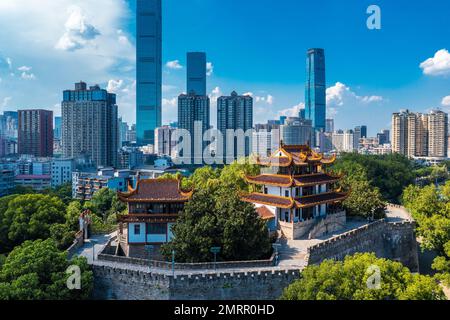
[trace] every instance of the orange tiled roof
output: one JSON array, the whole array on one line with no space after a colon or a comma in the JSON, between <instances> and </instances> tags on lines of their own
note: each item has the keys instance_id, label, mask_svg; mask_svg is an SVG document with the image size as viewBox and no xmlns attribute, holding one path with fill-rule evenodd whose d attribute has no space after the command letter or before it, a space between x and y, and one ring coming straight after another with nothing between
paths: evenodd
<instances>
[{"instance_id":1,"label":"orange tiled roof","mask_svg":"<svg viewBox=\"0 0 450 320\"><path fill-rule=\"evenodd\" d=\"M294 178L294 182L296 186L304 187L307 186L312 186L320 184L331 183L339 181L341 177L333 176L329 174L324 173L320 173L318 174L314 174L299 176L295 176Z\"/></svg>"},{"instance_id":2,"label":"orange tiled roof","mask_svg":"<svg viewBox=\"0 0 450 320\"><path fill-rule=\"evenodd\" d=\"M265 206L261 206L263 207L258 207L256 210L259 216L262 220L268 220L275 219L275 217L273 213Z\"/></svg>"},{"instance_id":3,"label":"orange tiled roof","mask_svg":"<svg viewBox=\"0 0 450 320\"><path fill-rule=\"evenodd\" d=\"M287 167L293 165L301 166L302 165L306 165L310 162L319 162L328 165L333 163L336 159L335 155L329 158L324 158L323 154L317 153L310 148L309 146L305 145L283 145L273 154L267 158L257 158L257 164L267 166L272 166Z\"/></svg>"},{"instance_id":4,"label":"orange tiled roof","mask_svg":"<svg viewBox=\"0 0 450 320\"><path fill-rule=\"evenodd\" d=\"M120 199L125 202L187 202L192 196L192 192L185 192L180 188L181 180L173 179L147 179L138 181L136 189L126 193L119 192L118 194Z\"/></svg>"},{"instance_id":5,"label":"orange tiled roof","mask_svg":"<svg viewBox=\"0 0 450 320\"><path fill-rule=\"evenodd\" d=\"M296 208L303 208L312 207L321 204L340 202L344 200L348 197L348 193L347 193L335 191L331 192L325 193L315 195L307 196L296 199L295 204Z\"/></svg>"},{"instance_id":6,"label":"orange tiled roof","mask_svg":"<svg viewBox=\"0 0 450 320\"><path fill-rule=\"evenodd\" d=\"M286 175L266 174L261 174L263 175L255 176L250 176L246 177L247 182L255 184L264 185L271 185L284 187L288 187L292 186L293 182L293 180L290 176Z\"/></svg>"},{"instance_id":7,"label":"orange tiled roof","mask_svg":"<svg viewBox=\"0 0 450 320\"><path fill-rule=\"evenodd\" d=\"M274 206L280 208L287 208L285 209L291 208L295 205L295 201L291 198L265 194L259 193L253 193L242 196L241 198L243 201L251 203L256 203L265 205Z\"/></svg>"},{"instance_id":8,"label":"orange tiled roof","mask_svg":"<svg viewBox=\"0 0 450 320\"><path fill-rule=\"evenodd\" d=\"M348 197L348 193L345 193L337 191L325 193L315 195L307 196L294 199L290 197L283 197L272 195L257 193L253 193L240 197L243 201L251 203L255 203L269 206L273 206L279 208L289 209L294 208L303 208L312 207L317 205L324 204L340 202L344 200Z\"/></svg>"}]
</instances>

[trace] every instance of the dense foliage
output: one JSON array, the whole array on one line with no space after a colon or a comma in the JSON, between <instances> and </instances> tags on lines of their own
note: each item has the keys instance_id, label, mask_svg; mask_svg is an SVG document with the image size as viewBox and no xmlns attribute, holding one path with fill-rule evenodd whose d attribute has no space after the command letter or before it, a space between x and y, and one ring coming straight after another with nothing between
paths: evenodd
<instances>
[{"instance_id":1,"label":"dense foliage","mask_svg":"<svg viewBox=\"0 0 450 320\"><path fill-rule=\"evenodd\" d=\"M434 184L421 188L417 186L410 186L404 190L402 199L403 203L411 212L418 225L417 230L418 235L421 239L421 245L424 249L435 250L439 256L433 263L433 268L442 273L440 277L450 285L450 180L443 186L438 188Z\"/></svg>"},{"instance_id":2,"label":"dense foliage","mask_svg":"<svg viewBox=\"0 0 450 320\"><path fill-rule=\"evenodd\" d=\"M349 256L342 262L327 260L316 266L309 266L301 273L301 279L290 285L284 292L281 299L286 300L444 300L445 296L437 282L430 277L412 273L400 263L384 259L379 259L373 254L366 253ZM379 286L376 285L376 267L379 271L380 279Z\"/></svg>"},{"instance_id":3,"label":"dense foliage","mask_svg":"<svg viewBox=\"0 0 450 320\"><path fill-rule=\"evenodd\" d=\"M237 162L221 170L205 167L197 170L189 180L191 185L195 185L195 193L192 200L187 203L183 213L173 228L174 239L170 243L163 246L162 251L167 258L171 257L172 250L176 250L176 261L181 262L209 262L213 260L213 255L210 251L210 247L222 247L218 260L251 260L267 258L271 250L269 235L264 221L260 220L253 206L240 200L240 192L247 191L248 186L244 178L245 174L257 174L259 169L255 166L247 164L241 164Z\"/></svg>"},{"instance_id":4,"label":"dense foliage","mask_svg":"<svg viewBox=\"0 0 450 320\"><path fill-rule=\"evenodd\" d=\"M85 299L89 298L93 287L93 275L88 266L85 258L77 258L70 261L67 258L67 253L61 252L57 249L56 244L52 239L46 240L27 241L13 250L0 266L0 300L68 300ZM81 290L68 290L67 281L71 273L66 272L69 266L79 266L81 273Z\"/></svg>"},{"instance_id":5,"label":"dense foliage","mask_svg":"<svg viewBox=\"0 0 450 320\"><path fill-rule=\"evenodd\" d=\"M336 173L343 175L340 184L344 190L350 193L348 198L343 203L344 207L349 215L356 216L361 216L367 218L383 218L385 214L385 209L386 205L378 188L371 185L367 177L367 173L364 167L359 163L351 161L340 161L334 165L333 170Z\"/></svg>"},{"instance_id":6,"label":"dense foliage","mask_svg":"<svg viewBox=\"0 0 450 320\"><path fill-rule=\"evenodd\" d=\"M342 154L335 167L346 167L348 163L354 163L358 164L362 167L371 186L379 189L383 199L390 202L398 203L404 188L413 183L416 176L414 171L416 168L411 160L399 154L382 155L378 156L374 155L362 155L355 153Z\"/></svg>"},{"instance_id":7,"label":"dense foliage","mask_svg":"<svg viewBox=\"0 0 450 320\"><path fill-rule=\"evenodd\" d=\"M27 240L46 239L51 236L50 228L55 224L61 224L65 222L65 205L58 198L40 194L28 194L24 195L18 195L0 198L0 253L5 253L10 251L16 246L21 244Z\"/></svg>"}]
</instances>

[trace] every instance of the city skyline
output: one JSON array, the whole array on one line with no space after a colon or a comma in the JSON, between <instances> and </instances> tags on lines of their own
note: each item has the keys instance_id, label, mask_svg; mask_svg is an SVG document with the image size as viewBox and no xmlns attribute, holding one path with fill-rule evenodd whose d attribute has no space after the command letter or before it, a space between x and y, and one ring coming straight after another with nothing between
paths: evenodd
<instances>
[{"instance_id":1,"label":"city skyline","mask_svg":"<svg viewBox=\"0 0 450 320\"><path fill-rule=\"evenodd\" d=\"M450 32L445 26L445 7L450 5L439 3L443 10L434 10L404 1L393 3L378 0L383 16L382 30L370 31L365 25L367 4L363 1L351 1L345 5L329 2L321 6L303 1L288 1L275 5L246 1L239 4L242 10L233 10L237 3L216 1L184 3L168 0L163 2L163 125L177 119L177 97L185 89L186 51L204 51L208 56L208 92L211 97L211 123L216 124L216 97L234 91L252 94L255 102L255 124L284 115L295 116L300 106L304 106L305 52L310 47L325 48L327 56L327 115L335 116L335 128L351 128L362 123L369 123L369 135L390 127L391 113L407 108L423 112L440 106L447 112L450 105L449 90L450 59L445 40ZM7 41L0 52L0 112L32 107L53 110L56 116L60 114L60 91L81 79L107 88L118 95L119 112L128 123L135 123L135 6L129 2L116 1L106 10L98 10L109 1L98 1L94 4L87 1L67 1L39 3L30 0L6 1L0 4L1 36ZM233 16L237 29L216 23L218 15ZM309 26L314 19L325 18L321 30L310 30ZM41 7L47 12L60 12L52 22L43 21L46 16ZM21 26L11 23L11 19L27 21ZM31 90L37 94L28 97L19 93ZM30 49L28 54L22 50L25 40ZM62 74L54 73L63 65L67 70ZM262 22L269 12L274 19ZM412 20L418 22L412 27L407 22ZM176 26L184 25L182 34ZM244 35L235 30L247 29ZM20 18L32 14L32 19ZM251 12L251 17L241 12ZM67 61L74 61L69 67Z\"/></svg>"}]
</instances>

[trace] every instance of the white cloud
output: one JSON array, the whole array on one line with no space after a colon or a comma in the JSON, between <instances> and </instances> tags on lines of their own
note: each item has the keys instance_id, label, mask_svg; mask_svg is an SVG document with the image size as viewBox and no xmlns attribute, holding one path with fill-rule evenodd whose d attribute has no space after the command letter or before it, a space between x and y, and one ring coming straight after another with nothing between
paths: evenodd
<instances>
[{"instance_id":1,"label":"white cloud","mask_svg":"<svg viewBox=\"0 0 450 320\"><path fill-rule=\"evenodd\" d=\"M300 110L305 108L305 104L302 102L290 108L284 109L279 112L279 116L296 117L298 117L300 112Z\"/></svg>"},{"instance_id":2,"label":"white cloud","mask_svg":"<svg viewBox=\"0 0 450 320\"><path fill-rule=\"evenodd\" d=\"M26 66L21 66L23 67L19 67L18 70L21 71L25 72L33 70L31 69L33 68Z\"/></svg>"},{"instance_id":3,"label":"white cloud","mask_svg":"<svg viewBox=\"0 0 450 320\"><path fill-rule=\"evenodd\" d=\"M173 70L181 69L184 67L180 64L179 60L172 60L174 61L169 61L166 63L166 67L168 67L170 69L175 69Z\"/></svg>"},{"instance_id":4,"label":"white cloud","mask_svg":"<svg viewBox=\"0 0 450 320\"><path fill-rule=\"evenodd\" d=\"M360 96L355 93L351 88L341 82L337 82L334 86L327 88L326 93L326 98L327 106L332 114L337 107L341 107L347 104L368 104L385 101L383 97L374 95L370 96Z\"/></svg>"},{"instance_id":5,"label":"white cloud","mask_svg":"<svg viewBox=\"0 0 450 320\"><path fill-rule=\"evenodd\" d=\"M89 23L87 18L85 14L81 8L77 6L71 6L68 10L69 16L65 24L65 33L61 37L55 46L56 49L67 51L73 51L84 48L84 47L98 36L100 35L100 31L95 27Z\"/></svg>"},{"instance_id":6,"label":"white cloud","mask_svg":"<svg viewBox=\"0 0 450 320\"><path fill-rule=\"evenodd\" d=\"M124 86L124 81L120 79L118 80L117 80L112 79L108 81L107 90L108 91L114 93L118 93L121 88L122 90L123 84Z\"/></svg>"},{"instance_id":7,"label":"white cloud","mask_svg":"<svg viewBox=\"0 0 450 320\"><path fill-rule=\"evenodd\" d=\"M212 62L207 62L207 76L211 76L213 74L214 70L214 66Z\"/></svg>"},{"instance_id":8,"label":"white cloud","mask_svg":"<svg viewBox=\"0 0 450 320\"><path fill-rule=\"evenodd\" d=\"M273 105L274 101L274 97L271 95L270 94L266 96L253 96L253 94L252 93L252 97L254 97L256 103L261 103L259 102L270 104L268 105Z\"/></svg>"},{"instance_id":9,"label":"white cloud","mask_svg":"<svg viewBox=\"0 0 450 320\"><path fill-rule=\"evenodd\" d=\"M450 96L447 96L443 98L441 103L442 105L442 106L446 107L450 107Z\"/></svg>"},{"instance_id":10,"label":"white cloud","mask_svg":"<svg viewBox=\"0 0 450 320\"><path fill-rule=\"evenodd\" d=\"M21 74L21 78L25 80L35 80L36 78L35 74L26 72L22 72Z\"/></svg>"},{"instance_id":11,"label":"white cloud","mask_svg":"<svg viewBox=\"0 0 450 320\"><path fill-rule=\"evenodd\" d=\"M421 63L420 67L425 75L437 76L442 75L450 75L450 54L447 49L441 49L435 53L434 57L428 59Z\"/></svg>"},{"instance_id":12,"label":"white cloud","mask_svg":"<svg viewBox=\"0 0 450 320\"><path fill-rule=\"evenodd\" d=\"M9 103L12 99L12 97L6 97L4 98L3 98L1 106L1 108L5 108L8 107Z\"/></svg>"}]
</instances>

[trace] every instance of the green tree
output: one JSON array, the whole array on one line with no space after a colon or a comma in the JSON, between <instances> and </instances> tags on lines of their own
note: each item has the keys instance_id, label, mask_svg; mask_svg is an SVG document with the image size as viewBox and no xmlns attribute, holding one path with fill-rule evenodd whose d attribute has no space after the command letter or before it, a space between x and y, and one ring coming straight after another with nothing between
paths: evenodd
<instances>
[{"instance_id":1,"label":"green tree","mask_svg":"<svg viewBox=\"0 0 450 320\"><path fill-rule=\"evenodd\" d=\"M52 239L44 240L28 241L17 247L9 254L0 270L0 300L72 300L87 299L90 297L93 287L93 275L89 268L85 258L78 258L68 261L66 252L60 252ZM81 274L81 290L69 290L67 286L67 280L71 274L66 272L71 265L80 267Z\"/></svg>"},{"instance_id":2,"label":"green tree","mask_svg":"<svg viewBox=\"0 0 450 320\"><path fill-rule=\"evenodd\" d=\"M216 246L223 248L218 259L227 261L238 260L253 260L265 258L269 255L271 249L268 231L264 222L260 220L252 205L241 201L237 193L224 188L213 193L207 190L200 190L195 193L192 200L187 203L181 216L173 228L174 240L161 248L163 253L169 260L172 250L176 250L176 261L181 262L210 262L214 258L209 248Z\"/></svg>"},{"instance_id":3,"label":"green tree","mask_svg":"<svg viewBox=\"0 0 450 320\"><path fill-rule=\"evenodd\" d=\"M73 244L75 237L76 232L70 229L69 225L67 224L55 224L50 227L50 236L55 242L59 250L65 250L67 249Z\"/></svg>"},{"instance_id":4,"label":"green tree","mask_svg":"<svg viewBox=\"0 0 450 320\"><path fill-rule=\"evenodd\" d=\"M434 261L432 267L440 273L439 277L450 285L450 180L443 186L438 188L434 185L426 186L422 188L415 186L410 186L404 190L402 201L405 206L411 213L417 224L417 233L421 240L421 247L425 249L437 251L438 256Z\"/></svg>"},{"instance_id":5,"label":"green tree","mask_svg":"<svg viewBox=\"0 0 450 320\"><path fill-rule=\"evenodd\" d=\"M90 210L99 217L102 218L103 222L106 222L108 218L111 214L115 214L123 212L126 208L125 204L122 203L118 198L117 192L114 191L108 188L103 188L94 194L91 201L85 203L85 208Z\"/></svg>"},{"instance_id":6,"label":"green tree","mask_svg":"<svg viewBox=\"0 0 450 320\"><path fill-rule=\"evenodd\" d=\"M373 187L378 188L384 200L395 203L399 203L399 200L404 188L413 183L416 176L414 172L415 168L413 162L406 157L396 153L388 155L363 155L355 153L349 153L347 154L343 154L337 162L335 166L341 166L346 163L350 162L359 164L363 167L368 181Z\"/></svg>"},{"instance_id":7,"label":"green tree","mask_svg":"<svg viewBox=\"0 0 450 320\"><path fill-rule=\"evenodd\" d=\"M340 162L333 167L333 171L344 176L339 183L346 191L350 192L349 196L343 203L344 207L349 215L358 216L369 218L373 217L378 219L379 218L384 218L386 205L378 188L372 186L368 181L366 172L363 166L356 162L344 161L345 162Z\"/></svg>"},{"instance_id":8,"label":"green tree","mask_svg":"<svg viewBox=\"0 0 450 320\"><path fill-rule=\"evenodd\" d=\"M285 289L281 299L286 300L445 300L445 296L440 286L433 278L412 273L400 263L384 259L379 259L373 254L366 253L347 256L343 262L330 260L326 260L319 265L309 266L302 272L300 279ZM372 280L376 270L380 270L380 287L369 286L368 283L373 284Z\"/></svg>"},{"instance_id":9,"label":"green tree","mask_svg":"<svg viewBox=\"0 0 450 320\"><path fill-rule=\"evenodd\" d=\"M72 200L72 185L70 182L56 187L45 190L43 193L61 199L67 206Z\"/></svg>"},{"instance_id":10,"label":"green tree","mask_svg":"<svg viewBox=\"0 0 450 320\"><path fill-rule=\"evenodd\" d=\"M29 195L20 195L7 198L7 203L6 210L2 209L3 214L0 213L2 230L3 232L1 251L6 252L10 251L13 247L22 243L27 240L45 239L50 237L50 228L54 223L65 223L65 207L61 200L47 195L33 194Z\"/></svg>"}]
</instances>

